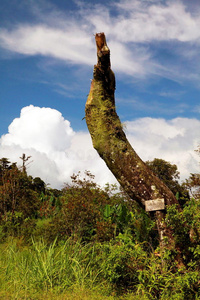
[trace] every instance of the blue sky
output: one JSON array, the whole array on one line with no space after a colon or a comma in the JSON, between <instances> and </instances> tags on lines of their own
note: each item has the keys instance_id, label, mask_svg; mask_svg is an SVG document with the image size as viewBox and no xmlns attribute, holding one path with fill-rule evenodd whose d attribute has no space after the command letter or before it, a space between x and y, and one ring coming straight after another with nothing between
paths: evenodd
<instances>
[{"instance_id":1,"label":"blue sky","mask_svg":"<svg viewBox=\"0 0 200 300\"><path fill-rule=\"evenodd\" d=\"M200 6L199 1L172 0L174 1L152 0L85 1L31 0L1 0L0 21L0 66L2 71L0 75L0 99L1 103L0 118L0 156L8 157L13 161L19 161L19 156L24 152L34 158L28 170L35 176L40 176L54 187L60 187L74 172L90 169L96 175L98 182L114 181L104 164L92 148L84 117L84 108L92 77L93 66L96 62L96 51L94 37L95 32L105 32L110 50L112 67L116 77L116 105L118 114L126 126L126 133L134 148L144 160L160 157L177 164L183 179L193 172L198 172L198 159L194 152L200 141L200 105L199 101L200 83Z\"/></svg>"}]
</instances>

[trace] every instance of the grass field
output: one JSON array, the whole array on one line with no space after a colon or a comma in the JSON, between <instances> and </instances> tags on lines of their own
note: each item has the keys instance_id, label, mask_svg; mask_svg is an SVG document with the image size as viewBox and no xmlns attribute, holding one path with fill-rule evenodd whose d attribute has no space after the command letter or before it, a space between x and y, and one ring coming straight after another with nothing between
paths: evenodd
<instances>
[{"instance_id":1,"label":"grass field","mask_svg":"<svg viewBox=\"0 0 200 300\"><path fill-rule=\"evenodd\" d=\"M46 246L43 241L33 242L31 246L24 245L22 241L15 239L1 245L0 248L0 299L46 299L87 300L92 299L96 300L105 299L109 300L120 299L136 299L136 295L134 298L129 294L125 296L117 296L107 281L103 281L98 270L96 268L96 262L99 258L95 254L94 248L90 245L83 246L79 242L73 243L70 239L61 245L56 245L56 240L51 246Z\"/></svg>"}]
</instances>

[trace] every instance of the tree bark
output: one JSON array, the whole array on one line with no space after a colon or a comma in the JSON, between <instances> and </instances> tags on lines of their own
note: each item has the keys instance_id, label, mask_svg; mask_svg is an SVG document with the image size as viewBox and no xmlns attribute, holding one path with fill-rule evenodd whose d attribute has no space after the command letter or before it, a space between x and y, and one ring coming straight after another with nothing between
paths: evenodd
<instances>
[{"instance_id":1,"label":"tree bark","mask_svg":"<svg viewBox=\"0 0 200 300\"><path fill-rule=\"evenodd\" d=\"M97 33L95 37L96 41L98 62L94 67L93 78L85 109L86 121L92 140L94 147L118 181L122 187L130 197L132 199L138 202L144 209L145 201L164 197L165 205L179 204L176 198L171 191L147 166L140 158L134 150L127 139L122 127L120 120L116 112L115 105L115 76L110 67L110 51L106 43L106 39L104 33ZM164 237L168 238L168 246L175 246L173 234L164 221L166 210L156 211L152 213L156 219L161 245L164 245Z\"/></svg>"}]
</instances>

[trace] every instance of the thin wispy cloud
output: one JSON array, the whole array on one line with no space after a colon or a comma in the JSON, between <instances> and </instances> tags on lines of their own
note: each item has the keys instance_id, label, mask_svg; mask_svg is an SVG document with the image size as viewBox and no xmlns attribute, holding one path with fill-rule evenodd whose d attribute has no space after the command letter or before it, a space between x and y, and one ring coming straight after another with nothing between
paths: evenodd
<instances>
[{"instance_id":1,"label":"thin wispy cloud","mask_svg":"<svg viewBox=\"0 0 200 300\"><path fill-rule=\"evenodd\" d=\"M161 91L159 94L160 96L168 98L176 98L174 99L180 98L183 94L184 96L185 91Z\"/></svg>"},{"instance_id":2,"label":"thin wispy cloud","mask_svg":"<svg viewBox=\"0 0 200 300\"><path fill-rule=\"evenodd\" d=\"M22 54L27 55L34 55L51 56L60 59L68 61L69 63L80 64L92 64L91 56L93 58L94 48L91 37L82 31L75 27L70 26L70 29L64 28L66 29L61 30L54 28L47 27L43 25L19 25L18 28L12 31L4 30L1 31L0 36L3 46L9 50Z\"/></svg>"},{"instance_id":3,"label":"thin wispy cloud","mask_svg":"<svg viewBox=\"0 0 200 300\"><path fill-rule=\"evenodd\" d=\"M125 42L139 42L144 43L154 41L164 41L175 40L181 42L186 42L199 41L200 35L199 31L200 19L199 15L193 15L187 10L185 5L180 1L136 1L127 1L121 1L116 5L119 9L119 11L123 10L124 13L120 15L113 29L113 34L119 32L118 37Z\"/></svg>"},{"instance_id":4,"label":"thin wispy cloud","mask_svg":"<svg viewBox=\"0 0 200 300\"><path fill-rule=\"evenodd\" d=\"M184 3L180 1L135 1L125 0L127 1L110 2L109 5L99 4L98 5L78 2L79 7L75 14L69 13L64 13L53 7L49 6L46 11L37 5L37 9L33 10L38 19L38 24L35 20L33 23L19 23L9 29L1 28L0 35L1 44L3 48L24 55L33 56L35 55L48 56L63 60L70 64L82 64L92 66L95 62L95 48L93 34L100 31L104 31L107 36L111 50L112 63L116 71L138 78L153 75L162 76L173 80L182 81L187 79L196 81L199 79L198 64L191 64L191 59L195 60L199 59L200 41L200 14L194 13L188 10ZM170 47L174 47L174 51L173 57L163 60L158 54L158 50L154 47L155 42L159 49L164 42L167 50L167 43L170 43Z\"/></svg>"}]
</instances>

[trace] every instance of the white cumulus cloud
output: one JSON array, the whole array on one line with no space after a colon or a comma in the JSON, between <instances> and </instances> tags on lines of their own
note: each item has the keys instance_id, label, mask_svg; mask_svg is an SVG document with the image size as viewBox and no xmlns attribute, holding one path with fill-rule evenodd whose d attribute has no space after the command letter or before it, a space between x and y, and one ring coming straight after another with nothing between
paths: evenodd
<instances>
[{"instance_id":1,"label":"white cumulus cloud","mask_svg":"<svg viewBox=\"0 0 200 300\"><path fill-rule=\"evenodd\" d=\"M98 182L102 185L108 182L113 182L114 180L113 176L107 169L104 162L99 158L95 150L93 149L90 137L88 133L80 132L74 132L69 121L64 119L60 112L54 109L36 107L32 105L23 108L21 111L20 117L13 120L8 129L8 134L2 136L0 140L0 157L7 157L13 162L18 162L19 166L21 163L19 157L24 153L27 155L31 155L32 162L28 165L28 173L35 177L37 176L41 177L44 181L54 187L61 188L64 183L69 181L72 174L81 171L90 170L97 178Z\"/></svg>"},{"instance_id":2,"label":"white cumulus cloud","mask_svg":"<svg viewBox=\"0 0 200 300\"><path fill-rule=\"evenodd\" d=\"M23 108L21 111L20 117L13 120L13 121L9 127L9 134L4 135L2 142L5 145L10 145L14 144L19 145L23 148L32 148L43 153L49 154L49 153L57 151L63 151L70 145L70 140L74 134L69 122L62 117L61 113L54 109L49 108L45 108L35 107L32 105Z\"/></svg>"},{"instance_id":3,"label":"white cumulus cloud","mask_svg":"<svg viewBox=\"0 0 200 300\"><path fill-rule=\"evenodd\" d=\"M199 135L200 129L200 121L196 119L182 118L176 118L171 120L147 118L142 118L134 121L126 122L128 136L131 144L143 160L151 160L154 158L161 158L177 165L180 172L181 178L182 180L189 177L190 173L199 172L199 158L194 151L200 144L200 139Z\"/></svg>"},{"instance_id":4,"label":"white cumulus cloud","mask_svg":"<svg viewBox=\"0 0 200 300\"><path fill-rule=\"evenodd\" d=\"M104 162L93 148L90 136L88 132L75 132L71 127L69 121L64 119L60 112L54 109L36 107L31 105L22 109L20 117L13 120L8 129L8 134L2 136L0 140L0 157L6 157L20 165L22 162L19 157L24 153L31 156L30 163L27 167L28 173L34 177L38 176L55 188L61 188L65 182L69 182L71 174L88 170L96 176L96 182L102 185L108 182L112 183L116 182L113 176L106 166ZM134 121L130 121L126 123L126 134L132 145L140 157L144 160L151 160L155 158L162 158L173 163L177 164L178 168L181 173L181 179L187 178L191 172L199 172L198 157L194 151L200 143L199 139L200 121L195 119L178 118L167 121L163 119L142 118Z\"/></svg>"}]
</instances>

